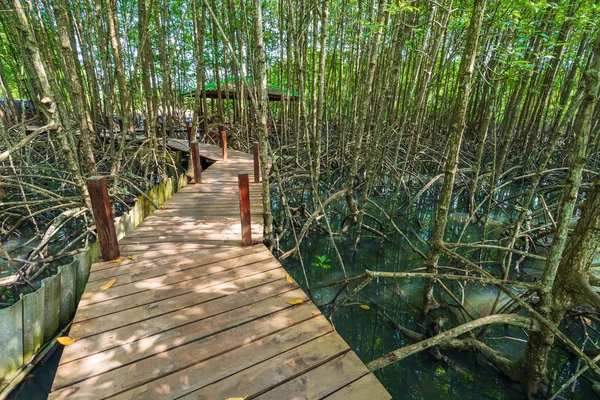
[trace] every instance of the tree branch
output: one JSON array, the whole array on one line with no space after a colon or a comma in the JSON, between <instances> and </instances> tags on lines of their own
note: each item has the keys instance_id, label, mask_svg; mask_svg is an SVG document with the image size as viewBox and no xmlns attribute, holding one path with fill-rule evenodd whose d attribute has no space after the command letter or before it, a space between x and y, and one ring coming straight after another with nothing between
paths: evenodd
<instances>
[{"instance_id":1,"label":"tree branch","mask_svg":"<svg viewBox=\"0 0 600 400\"><path fill-rule=\"evenodd\" d=\"M539 325L531 318L522 316L515 314L504 314L500 315L492 315L469 322L432 337L413 344L408 346L402 347L386 354L381 357L366 364L367 368L371 371L375 371L390 365L407 357L436 345L439 345L446 341L457 337L478 327L490 324L508 324L522 327L529 330L535 330L539 329Z\"/></svg>"}]
</instances>

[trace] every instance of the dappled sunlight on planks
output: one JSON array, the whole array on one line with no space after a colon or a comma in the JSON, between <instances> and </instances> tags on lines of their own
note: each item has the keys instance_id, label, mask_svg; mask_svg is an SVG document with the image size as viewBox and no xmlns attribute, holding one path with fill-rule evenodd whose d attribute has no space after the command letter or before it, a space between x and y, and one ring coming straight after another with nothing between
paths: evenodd
<instances>
[{"instance_id":1,"label":"dappled sunlight on planks","mask_svg":"<svg viewBox=\"0 0 600 400\"><path fill-rule=\"evenodd\" d=\"M264 245L242 247L237 180L238 171L253 172L252 156L230 150L228 163L216 162L203 173L203 183L186 187L121 240L120 247L123 260L117 263L105 262L94 265L69 334L76 342L64 348L50 397L54 399L153 398L221 398L267 393L281 384L293 385L296 378L330 362L347 363L341 369L367 375L367 370L297 284L286 278L287 273ZM317 390L321 387L329 394L360 377L312 373L310 385ZM251 185L252 236L255 241L262 239L262 201L259 185ZM201 145L201 154L221 158L221 151L217 146ZM113 285L104 291L99 289L113 279ZM235 394L235 388L249 392ZM388 399L384 394L376 397Z\"/></svg>"},{"instance_id":2,"label":"dappled sunlight on planks","mask_svg":"<svg viewBox=\"0 0 600 400\"><path fill-rule=\"evenodd\" d=\"M86 387L93 383L94 388L99 384L126 376L128 381L119 387L135 386L140 382L136 379L147 379L165 374L176 368L183 368L219 354L226 350L231 346L237 347L247 345L261 337L267 332L277 331L300 321L313 318L319 314L318 310L308 303L294 310L286 301L302 294L299 290L293 290L292 292L237 310L199 321L195 324L186 325L182 329L174 330L130 343L66 365L62 372L67 375L69 380L74 380L92 377L92 379L85 382ZM259 314L255 311L258 306L268 314L274 314L255 320ZM221 330L249 322L238 329ZM62 379L58 377L54 384L58 387ZM129 367L124 367L135 360L141 360ZM177 363L177 367L167 363ZM99 374L103 374L95 378Z\"/></svg>"}]
</instances>

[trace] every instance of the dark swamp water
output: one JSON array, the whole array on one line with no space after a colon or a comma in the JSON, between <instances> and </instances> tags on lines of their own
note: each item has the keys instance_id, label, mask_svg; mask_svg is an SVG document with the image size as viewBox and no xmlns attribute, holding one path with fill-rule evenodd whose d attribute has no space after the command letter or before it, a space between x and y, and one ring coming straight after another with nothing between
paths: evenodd
<instances>
[{"instance_id":1,"label":"dark swamp water","mask_svg":"<svg viewBox=\"0 0 600 400\"><path fill-rule=\"evenodd\" d=\"M397 323L416 332L423 333L431 317L437 319L448 329L463 322L457 318L458 310L449 296L438 290L435 298L450 305L434 312L432 316L424 319L422 313L422 279L382 279L373 281L333 314L332 321L336 329L365 363L380 357L390 351L413 343L389 325L384 312ZM447 367L435 361L426 350L374 373L395 399L519 399L524 397L519 385L507 379L477 356L455 351L441 351L453 361L453 366ZM359 275L366 269L377 271L404 272L424 267L422 258L414 252L399 235L388 228L385 232L391 241L385 241L363 230L356 253L354 249L354 236L335 236L334 240L342 257L348 278ZM327 316L331 310L331 302L342 286L330 284L344 279L339 259L328 234L316 233L308 235L299 248L304 263L313 301ZM416 235L428 241L435 216L433 198L425 196L407 215L394 219L396 224L420 250L427 254L428 248L416 239ZM486 343L511 360L517 360L523 353L527 336L520 328L497 325L492 325L488 331ZM465 306L476 318L489 315L499 292L491 286L468 284L464 290ZM464 213L453 213L450 218L447 241L474 242L480 240L483 224L464 228L469 217ZM580 366L577 359L560 350L555 350L552 355L552 363L559 368L554 389L560 387ZM589 381L580 378L579 383L563 392L563 399L595 399ZM282 261L292 277L306 290L307 285L299 258L295 256ZM539 279L543 263L526 260L521 267L521 273L512 277L527 280ZM344 201L340 201L328 210L329 222L334 231L339 231L346 213ZM489 237L500 231L508 216L491 214L486 229ZM312 203L307 192L298 189L298 198L289 200L291 206ZM283 251L290 249L295 243L293 236L289 234L281 237L280 244ZM581 343L581 328L575 324L566 328L576 342ZM387 212L392 199L380 197L376 202ZM599 338L593 322L587 330L595 344ZM372 207L366 210L385 224L385 217ZM446 281L445 285L457 295L458 283ZM489 253L484 260L498 261L498 254ZM378 229L380 225L366 217L364 222ZM492 264L485 267L488 271L498 273ZM500 305L507 301L508 297L501 295ZM463 205L455 202L455 209L464 209ZM275 213L280 212L274 200L273 207ZM320 264L323 259L327 260L325 268ZM363 309L360 305L368 305L370 309Z\"/></svg>"}]
</instances>

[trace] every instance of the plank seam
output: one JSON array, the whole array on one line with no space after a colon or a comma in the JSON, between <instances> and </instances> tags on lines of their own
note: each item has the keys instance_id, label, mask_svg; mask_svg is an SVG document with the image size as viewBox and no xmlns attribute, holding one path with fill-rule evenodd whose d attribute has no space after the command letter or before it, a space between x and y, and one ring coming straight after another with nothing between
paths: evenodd
<instances>
[{"instance_id":1,"label":"plank seam","mask_svg":"<svg viewBox=\"0 0 600 400\"><path fill-rule=\"evenodd\" d=\"M290 307L285 308L268 314L260 315L255 318L219 331L212 332L211 334L199 337L187 342L183 342L158 353L146 356L105 371L100 374L87 376L83 379L79 379L62 386L54 388L54 392L65 388L105 374L127 366L153 357L160 357L160 355L177 349L184 346L228 331L237 328L242 327L247 324L285 311ZM137 387L180 371L194 366L200 363L205 362L234 350L250 345L254 342L287 329L291 328L299 324L320 316L317 314L296 322L292 325L274 330L254 338L249 342L243 342L219 353L196 361L185 366L168 371L166 374L146 380L136 381ZM108 397L111 397L135 388L131 387L119 392L113 393ZM76 361L72 359L69 363ZM60 365L67 365L67 363Z\"/></svg>"},{"instance_id":2,"label":"plank seam","mask_svg":"<svg viewBox=\"0 0 600 400\"><path fill-rule=\"evenodd\" d=\"M250 263L226 270L198 276L185 279L175 282L131 293L124 294L120 296L114 297L108 299L86 304L78 307L80 309L100 305L104 303L118 299L122 299L126 297L133 296L143 293L156 290L202 278L206 278L220 273L224 273L247 267L267 261L267 259ZM274 269L283 268L280 264L266 270L257 272L227 280L221 281L209 286L202 287L202 290L224 283L231 282L250 276L274 270ZM177 297L186 293L175 295L176 296L166 297L165 299ZM151 303L145 303L129 308L134 308L142 305L153 304ZM141 280L141 281L132 282L139 284L145 280ZM196 290L190 290L188 293L198 291ZM124 287L126 284L115 287ZM145 279L146 280L156 278L156 277Z\"/></svg>"}]
</instances>

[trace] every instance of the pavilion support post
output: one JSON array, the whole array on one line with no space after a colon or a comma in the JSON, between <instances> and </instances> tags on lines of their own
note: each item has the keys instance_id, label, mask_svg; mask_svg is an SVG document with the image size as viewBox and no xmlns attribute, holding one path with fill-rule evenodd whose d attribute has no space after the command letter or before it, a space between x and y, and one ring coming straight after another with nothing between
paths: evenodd
<instances>
[{"instance_id":1,"label":"pavilion support post","mask_svg":"<svg viewBox=\"0 0 600 400\"><path fill-rule=\"evenodd\" d=\"M110 261L120 258L120 252L111 207L110 199L108 193L106 181L104 177L91 177L85 182L89 193L91 202L93 215L97 230L102 257L104 261Z\"/></svg>"},{"instance_id":2,"label":"pavilion support post","mask_svg":"<svg viewBox=\"0 0 600 400\"><path fill-rule=\"evenodd\" d=\"M252 244L251 229L250 201L249 186L249 178L247 173L239 173L238 178L239 189L240 211L241 222L242 244L244 246L248 246Z\"/></svg>"},{"instance_id":3,"label":"pavilion support post","mask_svg":"<svg viewBox=\"0 0 600 400\"><path fill-rule=\"evenodd\" d=\"M202 170L200 160L199 150L199 146L197 141L192 141L190 145L191 150L190 155L192 160L194 173L194 181L196 185L202 183L202 179L201 174Z\"/></svg>"},{"instance_id":4,"label":"pavilion support post","mask_svg":"<svg viewBox=\"0 0 600 400\"><path fill-rule=\"evenodd\" d=\"M222 154L222 158L223 162L227 162L227 152L228 154L227 145L227 137L226 132L224 126L219 126L220 136L221 140Z\"/></svg>"},{"instance_id":5,"label":"pavilion support post","mask_svg":"<svg viewBox=\"0 0 600 400\"><path fill-rule=\"evenodd\" d=\"M256 183L260 183L260 171L259 150L259 144L258 142L254 142L253 149L254 169L254 182Z\"/></svg>"}]
</instances>

